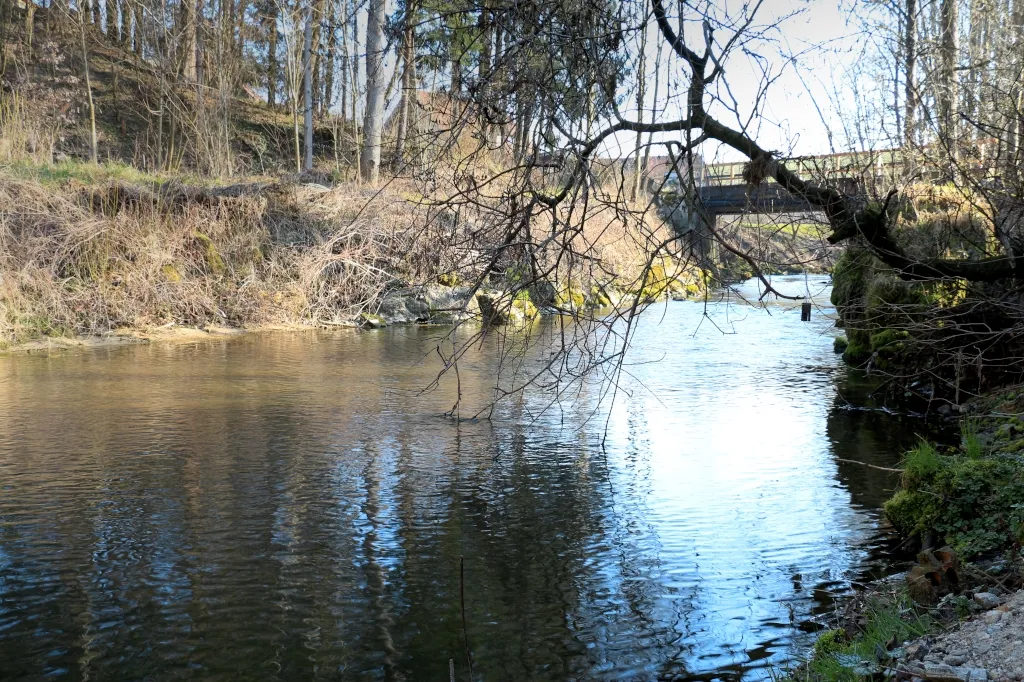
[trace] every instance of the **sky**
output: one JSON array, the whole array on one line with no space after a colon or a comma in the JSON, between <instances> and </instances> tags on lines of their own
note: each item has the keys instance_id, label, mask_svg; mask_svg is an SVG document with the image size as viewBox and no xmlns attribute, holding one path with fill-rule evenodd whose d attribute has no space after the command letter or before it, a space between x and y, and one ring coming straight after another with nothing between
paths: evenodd
<instances>
[{"instance_id":1,"label":"sky","mask_svg":"<svg viewBox=\"0 0 1024 682\"><path fill-rule=\"evenodd\" d=\"M851 19L839 0L765 0L757 13L761 26L775 25L768 29L771 40L750 47L764 58L769 71L776 79L767 90L761 109L762 115L748 128L761 146L790 155L824 154L849 149L836 111L853 106L849 72L864 39L858 22ZM733 99L744 117L748 117L762 85L762 71L754 60L737 51L725 65L725 76ZM630 134L619 136L606 146L604 153L613 156L630 153L636 138ZM708 161L736 160L742 158L737 152L705 144L702 151ZM662 97L657 106L658 118L668 120L681 116L680 108ZM712 106L709 111L725 124L737 126L737 118L721 106ZM648 64L654 64L656 43L665 43L659 34L652 32L649 39ZM742 10L741 2L717 2L718 9L734 14ZM662 56L662 96L671 69L680 69L679 64L667 64ZM648 106L654 107L652 93L648 93ZM715 39L728 39L726 32L720 32ZM676 89L681 92L686 83L681 81ZM657 147L651 154L665 153ZM653 80L653 65L648 71Z\"/></svg>"}]
</instances>

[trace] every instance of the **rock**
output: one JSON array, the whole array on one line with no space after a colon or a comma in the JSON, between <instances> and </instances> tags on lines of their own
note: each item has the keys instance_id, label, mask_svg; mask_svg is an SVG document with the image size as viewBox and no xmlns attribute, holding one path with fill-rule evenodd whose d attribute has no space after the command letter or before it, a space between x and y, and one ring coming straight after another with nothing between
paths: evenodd
<instances>
[{"instance_id":1,"label":"rock","mask_svg":"<svg viewBox=\"0 0 1024 682\"><path fill-rule=\"evenodd\" d=\"M905 647L904 652L906 660L911 661L919 660L923 659L928 650L928 645L926 640L920 640L922 641L915 642Z\"/></svg>"},{"instance_id":2,"label":"rock","mask_svg":"<svg viewBox=\"0 0 1024 682\"><path fill-rule=\"evenodd\" d=\"M924 678L930 682L966 682L960 674L950 666L945 664L926 664L924 670Z\"/></svg>"},{"instance_id":3,"label":"rock","mask_svg":"<svg viewBox=\"0 0 1024 682\"><path fill-rule=\"evenodd\" d=\"M962 655L947 655L944 660L946 664L953 666L963 666L966 662L966 657Z\"/></svg>"},{"instance_id":4,"label":"rock","mask_svg":"<svg viewBox=\"0 0 1024 682\"><path fill-rule=\"evenodd\" d=\"M965 670L965 677L968 682L987 682L988 678L988 672L983 668L972 667Z\"/></svg>"},{"instance_id":5,"label":"rock","mask_svg":"<svg viewBox=\"0 0 1024 682\"><path fill-rule=\"evenodd\" d=\"M989 592L980 592L974 594L974 601L980 606L985 609L993 609L1000 605L1000 599L995 595Z\"/></svg>"},{"instance_id":6,"label":"rock","mask_svg":"<svg viewBox=\"0 0 1024 682\"><path fill-rule=\"evenodd\" d=\"M370 329L378 329L387 326L386 321L381 316L364 312L359 315L358 319L361 326Z\"/></svg>"},{"instance_id":7,"label":"rock","mask_svg":"<svg viewBox=\"0 0 1024 682\"><path fill-rule=\"evenodd\" d=\"M992 625L1000 622L1003 616L1003 612L998 610L992 610L987 612L983 615L983 619L986 624Z\"/></svg>"}]
</instances>

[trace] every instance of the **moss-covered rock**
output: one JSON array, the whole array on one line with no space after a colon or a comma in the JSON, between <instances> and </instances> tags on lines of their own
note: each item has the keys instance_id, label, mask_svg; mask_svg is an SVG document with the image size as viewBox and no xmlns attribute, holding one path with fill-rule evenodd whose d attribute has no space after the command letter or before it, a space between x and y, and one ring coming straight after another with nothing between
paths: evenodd
<instances>
[{"instance_id":1,"label":"moss-covered rock","mask_svg":"<svg viewBox=\"0 0 1024 682\"><path fill-rule=\"evenodd\" d=\"M583 289L577 282L568 282L558 287L554 300L554 306L561 311L575 311L583 309L586 304L586 297Z\"/></svg>"},{"instance_id":2,"label":"moss-covered rock","mask_svg":"<svg viewBox=\"0 0 1024 682\"><path fill-rule=\"evenodd\" d=\"M535 320L539 314L538 308L534 305L526 291L522 291L513 296L500 292L481 292L477 294L476 299L480 310L482 321L486 325L502 326L506 325L519 326L525 325Z\"/></svg>"},{"instance_id":3,"label":"moss-covered rock","mask_svg":"<svg viewBox=\"0 0 1024 682\"><path fill-rule=\"evenodd\" d=\"M870 335L869 345L871 352L892 355L899 353L906 348L906 343L910 339L910 335L906 330L888 329L884 329L876 333Z\"/></svg>"},{"instance_id":4,"label":"moss-covered rock","mask_svg":"<svg viewBox=\"0 0 1024 682\"><path fill-rule=\"evenodd\" d=\"M182 278L178 270L173 264L165 264L161 267L161 271L168 282L175 283L180 282Z\"/></svg>"},{"instance_id":5,"label":"moss-covered rock","mask_svg":"<svg viewBox=\"0 0 1024 682\"><path fill-rule=\"evenodd\" d=\"M361 312L358 317L358 320L361 326L368 329L379 329L387 326L387 322L384 317L366 312Z\"/></svg>"},{"instance_id":6,"label":"moss-covered rock","mask_svg":"<svg viewBox=\"0 0 1024 682\"><path fill-rule=\"evenodd\" d=\"M193 237L202 252L206 265L210 273L219 276L224 274L227 269L226 263L216 246L210 237L202 232L197 231L193 233Z\"/></svg>"},{"instance_id":7,"label":"moss-covered rock","mask_svg":"<svg viewBox=\"0 0 1024 682\"><path fill-rule=\"evenodd\" d=\"M451 272L437 274L436 280L437 284L448 287L455 287L460 285L461 281L457 273Z\"/></svg>"},{"instance_id":8,"label":"moss-covered rock","mask_svg":"<svg viewBox=\"0 0 1024 682\"><path fill-rule=\"evenodd\" d=\"M906 455L901 489L884 506L885 514L898 532L907 537L930 537L949 544L962 556L967 558L1004 549L1024 540L1024 462L1019 456L993 452L969 456L964 451L952 456L942 455L933 446L923 443Z\"/></svg>"},{"instance_id":9,"label":"moss-covered rock","mask_svg":"<svg viewBox=\"0 0 1024 682\"><path fill-rule=\"evenodd\" d=\"M849 345L849 341L845 336L835 337L833 344L833 349L836 354L843 354L847 349Z\"/></svg>"}]
</instances>

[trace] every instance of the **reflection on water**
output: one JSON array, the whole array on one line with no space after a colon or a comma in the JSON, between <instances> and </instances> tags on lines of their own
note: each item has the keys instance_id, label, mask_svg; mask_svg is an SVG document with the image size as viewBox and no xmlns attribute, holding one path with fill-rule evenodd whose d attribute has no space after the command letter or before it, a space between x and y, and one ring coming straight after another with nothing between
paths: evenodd
<instances>
[{"instance_id":1,"label":"reflection on water","mask_svg":"<svg viewBox=\"0 0 1024 682\"><path fill-rule=\"evenodd\" d=\"M729 305L683 302L666 304L643 320L630 361L631 380L606 419L593 417L596 390L538 416L546 397L532 393L499 406L491 421L455 423L440 416L454 403L454 384L421 394L438 368L430 352L442 331L410 327L364 332L259 335L200 345L159 345L45 357L0 357L0 678L61 676L72 679L447 679L450 658L460 680L470 679L460 609L459 559L464 556L467 633L477 680L764 677L767 664L789 660L807 641L792 624L821 609L878 561L878 505L895 482L884 473L834 461L836 457L892 464L922 425L883 414L844 409L827 308L817 310L810 325L799 322L798 304L773 305L769 314L746 307L731 294ZM476 351L461 371L464 401L485 403L496 355L492 340ZM803 278L783 283L803 292ZM757 299L755 284L741 292Z\"/></svg>"}]
</instances>

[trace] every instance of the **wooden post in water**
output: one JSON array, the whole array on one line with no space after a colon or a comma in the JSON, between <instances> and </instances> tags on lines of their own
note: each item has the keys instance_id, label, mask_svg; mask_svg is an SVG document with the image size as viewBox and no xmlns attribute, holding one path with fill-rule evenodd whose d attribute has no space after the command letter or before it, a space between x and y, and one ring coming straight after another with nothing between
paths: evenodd
<instances>
[{"instance_id":1,"label":"wooden post in water","mask_svg":"<svg viewBox=\"0 0 1024 682\"><path fill-rule=\"evenodd\" d=\"M801 310L801 321L806 322L810 321L811 317L811 313L812 305L810 301L806 301L802 303Z\"/></svg>"}]
</instances>

